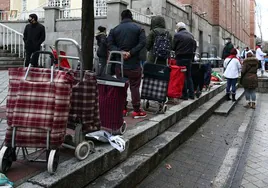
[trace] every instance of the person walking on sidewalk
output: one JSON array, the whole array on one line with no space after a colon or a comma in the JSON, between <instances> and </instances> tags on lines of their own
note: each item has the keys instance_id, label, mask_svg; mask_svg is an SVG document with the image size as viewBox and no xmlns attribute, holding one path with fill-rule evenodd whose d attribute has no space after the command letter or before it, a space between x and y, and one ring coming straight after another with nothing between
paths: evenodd
<instances>
[{"instance_id":1,"label":"person walking on sidewalk","mask_svg":"<svg viewBox=\"0 0 268 188\"><path fill-rule=\"evenodd\" d=\"M177 27L177 32L174 37L173 44L173 49L175 52L177 64L179 66L186 66L187 71L186 72L186 78L184 84L183 94L182 99L187 100L189 98L194 100L195 98L194 93L194 89L191 71L192 66L192 62L194 58L196 49L196 41L194 40L194 36L189 32L186 30L186 26L184 22L179 22L176 27Z\"/></svg>"},{"instance_id":2,"label":"person walking on sidewalk","mask_svg":"<svg viewBox=\"0 0 268 188\"><path fill-rule=\"evenodd\" d=\"M247 108L251 108L255 109L256 107L256 89L258 86L258 76L257 78L258 65L259 61L258 60L255 56L252 51L248 51L247 53L247 57L244 61L241 74L241 83L245 90L245 96L247 103L245 107Z\"/></svg>"},{"instance_id":3,"label":"person walking on sidewalk","mask_svg":"<svg viewBox=\"0 0 268 188\"><path fill-rule=\"evenodd\" d=\"M147 38L146 47L149 53L147 62L152 63L160 64L163 65L167 65L167 60L170 56L172 41L172 37L171 35L166 28L166 25L164 17L160 16L156 16L152 18L151 23L151 30Z\"/></svg>"},{"instance_id":4,"label":"person walking on sidewalk","mask_svg":"<svg viewBox=\"0 0 268 188\"><path fill-rule=\"evenodd\" d=\"M232 97L232 101L236 101L236 97L235 99L236 93L236 86L239 75L241 70L241 66L240 62L237 57L237 50L234 48L233 48L230 53L231 55L227 57L224 61L224 67L225 71L224 72L224 76L227 80L226 95L226 100L231 100L230 95L230 91L231 89Z\"/></svg>"},{"instance_id":5,"label":"person walking on sidewalk","mask_svg":"<svg viewBox=\"0 0 268 188\"><path fill-rule=\"evenodd\" d=\"M43 25L38 22L38 16L35 14L30 14L29 17L28 22L29 20L29 24L27 24L24 31L23 38L25 45L26 55L25 62L25 66L28 67L32 54L36 52L36 51L40 51L41 47L41 45L45 40L46 37L45 28ZM32 61L32 66L34 67L38 67L38 63L39 55L36 55Z\"/></svg>"},{"instance_id":6,"label":"person walking on sidewalk","mask_svg":"<svg viewBox=\"0 0 268 188\"><path fill-rule=\"evenodd\" d=\"M145 47L146 43L146 38L144 29L139 26L133 22L133 18L132 14L130 10L125 10L121 13L122 21L120 24L110 31L108 38L108 44L109 50L114 51L122 51L124 56L124 76L129 79L131 95L132 99L132 103L134 110L132 114L132 118L142 118L148 116L145 112L141 110L140 106L141 104L140 93L140 89L142 74L142 69L140 65L140 51ZM126 101L125 109L123 113L126 115L127 113L127 103Z\"/></svg>"},{"instance_id":7,"label":"person walking on sidewalk","mask_svg":"<svg viewBox=\"0 0 268 188\"><path fill-rule=\"evenodd\" d=\"M261 45L257 45L256 50L256 57L259 61L259 63L261 66L261 76L263 76L265 69L265 61L264 56L268 55L262 51L262 49Z\"/></svg>"},{"instance_id":8,"label":"person walking on sidewalk","mask_svg":"<svg viewBox=\"0 0 268 188\"><path fill-rule=\"evenodd\" d=\"M234 47L234 46L231 41L231 38L227 37L229 38L224 39L226 40L225 43L226 43L224 49L223 48L222 59L224 60L229 56L231 55L231 51Z\"/></svg>"},{"instance_id":9,"label":"person walking on sidewalk","mask_svg":"<svg viewBox=\"0 0 268 188\"><path fill-rule=\"evenodd\" d=\"M103 75L105 72L105 68L107 63L108 53L107 39L106 28L101 26L99 26L98 29L99 32L96 34L96 38L98 47L97 51L97 55L99 59L99 63L101 67L100 66L100 71L98 73L99 75Z\"/></svg>"}]
</instances>

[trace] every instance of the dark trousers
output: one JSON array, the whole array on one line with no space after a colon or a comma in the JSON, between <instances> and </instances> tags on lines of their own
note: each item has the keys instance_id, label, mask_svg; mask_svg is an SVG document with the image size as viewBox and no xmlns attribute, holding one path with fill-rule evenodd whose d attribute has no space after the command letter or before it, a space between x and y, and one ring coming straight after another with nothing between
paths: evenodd
<instances>
[{"instance_id":1,"label":"dark trousers","mask_svg":"<svg viewBox=\"0 0 268 188\"><path fill-rule=\"evenodd\" d=\"M140 108L141 101L140 96L140 89L142 74L142 69L141 67L137 67L139 68L133 70L131 69L124 69L124 77L128 78L129 82L130 92L131 90L132 105L135 112L139 112ZM121 72L119 68L117 66L116 71L116 75L118 76L122 75L119 73ZM126 100L127 98L127 90L126 92ZM127 100L125 105L126 107L127 105Z\"/></svg>"},{"instance_id":2,"label":"dark trousers","mask_svg":"<svg viewBox=\"0 0 268 188\"><path fill-rule=\"evenodd\" d=\"M187 70L185 74L186 77L185 78L183 93L183 98L194 97L194 89L192 77L191 71L192 66L191 61L192 63L192 59L182 59L177 57L176 59L178 67L179 66L186 66Z\"/></svg>"},{"instance_id":3,"label":"dark trousers","mask_svg":"<svg viewBox=\"0 0 268 188\"><path fill-rule=\"evenodd\" d=\"M107 57L99 57L99 70L98 75L101 75L99 76L104 75L105 75L107 62Z\"/></svg>"},{"instance_id":4,"label":"dark trousers","mask_svg":"<svg viewBox=\"0 0 268 188\"><path fill-rule=\"evenodd\" d=\"M36 54L32 59L32 55L37 51L40 51L40 49L34 50L30 49L26 49L25 58L25 67L28 67L31 62L31 65L34 67L38 67L39 55L40 54Z\"/></svg>"},{"instance_id":5,"label":"dark trousers","mask_svg":"<svg viewBox=\"0 0 268 188\"><path fill-rule=\"evenodd\" d=\"M237 78L233 79L231 79L227 78L227 82L226 93L229 94L230 94L230 89L231 91L232 94L236 94L236 88Z\"/></svg>"}]
</instances>

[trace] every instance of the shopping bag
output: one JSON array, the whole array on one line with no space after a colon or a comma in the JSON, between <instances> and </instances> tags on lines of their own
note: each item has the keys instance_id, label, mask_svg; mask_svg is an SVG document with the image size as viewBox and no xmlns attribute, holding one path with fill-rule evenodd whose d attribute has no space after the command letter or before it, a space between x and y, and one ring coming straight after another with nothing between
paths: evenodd
<instances>
[{"instance_id":1,"label":"shopping bag","mask_svg":"<svg viewBox=\"0 0 268 188\"><path fill-rule=\"evenodd\" d=\"M170 78L168 88L168 97L173 98L180 98L182 96L183 86L184 88L185 75L186 67L182 66L172 65L170 67L171 71L170 74Z\"/></svg>"}]
</instances>

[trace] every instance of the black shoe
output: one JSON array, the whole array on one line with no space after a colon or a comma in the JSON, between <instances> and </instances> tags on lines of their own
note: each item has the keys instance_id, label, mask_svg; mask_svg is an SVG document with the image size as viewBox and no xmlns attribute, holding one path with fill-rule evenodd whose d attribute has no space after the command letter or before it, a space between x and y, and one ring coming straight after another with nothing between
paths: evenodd
<instances>
[{"instance_id":1,"label":"black shoe","mask_svg":"<svg viewBox=\"0 0 268 188\"><path fill-rule=\"evenodd\" d=\"M202 93L201 92L197 92L196 95L197 98L201 98L200 97Z\"/></svg>"},{"instance_id":2,"label":"black shoe","mask_svg":"<svg viewBox=\"0 0 268 188\"><path fill-rule=\"evenodd\" d=\"M193 96L189 97L191 100L195 100L195 98L196 97Z\"/></svg>"},{"instance_id":3,"label":"black shoe","mask_svg":"<svg viewBox=\"0 0 268 188\"><path fill-rule=\"evenodd\" d=\"M181 97L180 99L184 100L188 100L188 97Z\"/></svg>"},{"instance_id":4,"label":"black shoe","mask_svg":"<svg viewBox=\"0 0 268 188\"><path fill-rule=\"evenodd\" d=\"M237 94L232 94L232 100L233 102L237 101L235 97L236 95Z\"/></svg>"},{"instance_id":5,"label":"black shoe","mask_svg":"<svg viewBox=\"0 0 268 188\"><path fill-rule=\"evenodd\" d=\"M229 101L231 100L230 95L228 92L226 95L226 100Z\"/></svg>"}]
</instances>

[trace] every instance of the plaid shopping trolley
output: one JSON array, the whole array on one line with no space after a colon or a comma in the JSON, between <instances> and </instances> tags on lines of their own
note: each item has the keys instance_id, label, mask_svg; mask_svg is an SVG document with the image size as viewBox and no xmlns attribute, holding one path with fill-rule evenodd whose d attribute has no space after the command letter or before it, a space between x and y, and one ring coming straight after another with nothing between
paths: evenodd
<instances>
[{"instance_id":1,"label":"plaid shopping trolley","mask_svg":"<svg viewBox=\"0 0 268 188\"><path fill-rule=\"evenodd\" d=\"M52 53L48 52L36 52L32 57L40 53L50 54L52 64L51 69L35 68L31 68L31 63L28 68L17 68L9 69L9 76L10 82L7 103L7 115L8 127L6 132L5 145L0 152L0 171L5 172L12 166L12 161L16 160L16 147L22 148L23 154L27 153L27 148L43 148L47 153L48 170L50 173L54 173L57 168L59 157L58 148L62 145L66 131L66 127L68 118L72 85L74 80L72 74L64 71L54 70L54 58Z\"/></svg>"},{"instance_id":2,"label":"plaid shopping trolley","mask_svg":"<svg viewBox=\"0 0 268 188\"><path fill-rule=\"evenodd\" d=\"M81 50L79 44L75 40L66 38L58 38L55 43L55 47L58 59L60 61L63 59L67 59L77 60L79 65L80 70L73 70L75 81L72 89L71 106L69 114L68 123L68 128L75 131L74 135L67 135L66 142L62 145L75 150L75 155L77 159L82 160L86 159L94 150L94 143L91 141L85 141L84 136L87 133L97 131L100 129L99 101L99 97L98 92L96 75L94 72L88 71L83 71L83 65L81 55ZM77 56L68 56L65 54L60 54L61 50L59 48L61 43L65 43L67 42L74 46L78 54Z\"/></svg>"},{"instance_id":3,"label":"plaid shopping trolley","mask_svg":"<svg viewBox=\"0 0 268 188\"><path fill-rule=\"evenodd\" d=\"M141 99L144 99L144 104L143 106L145 110L149 109L150 105L149 101L156 101L159 103L159 107L157 111L157 112L161 112L163 113L167 110L167 106L165 104L167 100L167 93L170 74L170 68L167 66L149 63L144 64L144 75L143 82L142 86Z\"/></svg>"}]
</instances>

